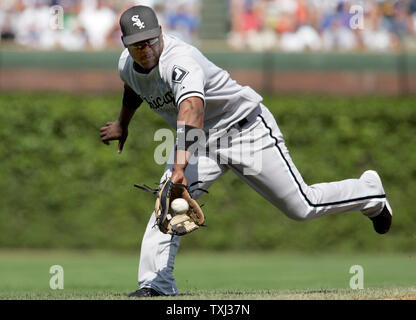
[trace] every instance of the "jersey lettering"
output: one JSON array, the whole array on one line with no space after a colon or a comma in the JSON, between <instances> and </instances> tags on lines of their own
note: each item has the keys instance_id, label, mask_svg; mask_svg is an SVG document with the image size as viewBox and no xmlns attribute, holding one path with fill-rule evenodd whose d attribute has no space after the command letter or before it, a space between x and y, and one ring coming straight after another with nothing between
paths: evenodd
<instances>
[{"instance_id":1,"label":"jersey lettering","mask_svg":"<svg viewBox=\"0 0 416 320\"><path fill-rule=\"evenodd\" d=\"M153 99L154 98L148 99L147 97L143 97L146 102L147 102L151 109L157 110L157 109L161 108L165 105L170 104L174 102L174 96L172 92L170 91L169 91L165 93L163 97L160 96Z\"/></svg>"}]
</instances>

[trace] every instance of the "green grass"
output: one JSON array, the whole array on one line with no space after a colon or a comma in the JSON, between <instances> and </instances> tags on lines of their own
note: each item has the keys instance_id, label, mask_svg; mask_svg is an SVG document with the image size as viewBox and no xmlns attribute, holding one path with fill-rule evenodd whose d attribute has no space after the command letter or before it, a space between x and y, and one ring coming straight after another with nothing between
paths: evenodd
<instances>
[{"instance_id":1,"label":"green grass","mask_svg":"<svg viewBox=\"0 0 416 320\"><path fill-rule=\"evenodd\" d=\"M178 297L165 297L161 299L301 299L375 299L408 298L416 297L416 254L385 254L380 253L366 254L299 254L276 252L261 253L249 252L244 253L228 252L215 253L211 252L185 253L178 254L174 271L180 292ZM136 289L138 253L124 252L120 253L100 251L1 250L0 255L0 299L126 299L126 294ZM52 275L48 271L52 265L61 265L64 269L64 290L50 290L49 282ZM353 275L348 271L352 265L361 265L364 270L364 290L351 290L348 283Z\"/></svg>"}]
</instances>

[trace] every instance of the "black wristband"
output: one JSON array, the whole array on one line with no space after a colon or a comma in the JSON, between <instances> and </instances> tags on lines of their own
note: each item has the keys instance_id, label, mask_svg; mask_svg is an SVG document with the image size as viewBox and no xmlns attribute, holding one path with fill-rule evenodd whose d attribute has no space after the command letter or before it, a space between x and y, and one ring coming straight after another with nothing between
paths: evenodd
<instances>
[{"instance_id":1,"label":"black wristband","mask_svg":"<svg viewBox=\"0 0 416 320\"><path fill-rule=\"evenodd\" d=\"M188 125L184 125L186 126L182 126L178 127L177 132L177 150L184 150L188 151L192 145L193 145L200 140L200 137L204 136L204 132L200 129L196 127Z\"/></svg>"}]
</instances>

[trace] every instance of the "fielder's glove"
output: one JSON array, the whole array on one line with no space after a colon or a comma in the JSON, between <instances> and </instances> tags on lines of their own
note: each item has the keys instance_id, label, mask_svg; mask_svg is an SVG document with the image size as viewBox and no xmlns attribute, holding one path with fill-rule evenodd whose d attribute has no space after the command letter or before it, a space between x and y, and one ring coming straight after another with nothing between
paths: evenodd
<instances>
[{"instance_id":1,"label":"fielder's glove","mask_svg":"<svg viewBox=\"0 0 416 320\"><path fill-rule=\"evenodd\" d=\"M162 183L160 188L156 190L150 188L146 186L134 185L137 187L153 193L157 195L157 198L155 203L156 223L162 233L181 236L189 233L199 228L199 226L203 226L205 219L203 212L197 201L193 199L189 191L188 187L182 184L175 183L169 178ZM170 208L170 203L177 198L182 198L186 200L189 206L189 208L187 212L181 214L177 214ZM202 189L198 190L206 191Z\"/></svg>"}]
</instances>

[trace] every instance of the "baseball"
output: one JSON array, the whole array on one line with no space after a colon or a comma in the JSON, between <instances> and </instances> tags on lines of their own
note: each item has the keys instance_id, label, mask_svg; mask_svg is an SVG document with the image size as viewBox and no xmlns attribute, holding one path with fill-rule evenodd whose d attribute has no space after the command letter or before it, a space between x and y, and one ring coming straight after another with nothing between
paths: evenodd
<instances>
[{"instance_id":1,"label":"baseball","mask_svg":"<svg viewBox=\"0 0 416 320\"><path fill-rule=\"evenodd\" d=\"M178 198L174 200L173 200L171 204L171 209L177 214L181 214L187 212L189 208L188 202L184 199L182 198Z\"/></svg>"}]
</instances>

